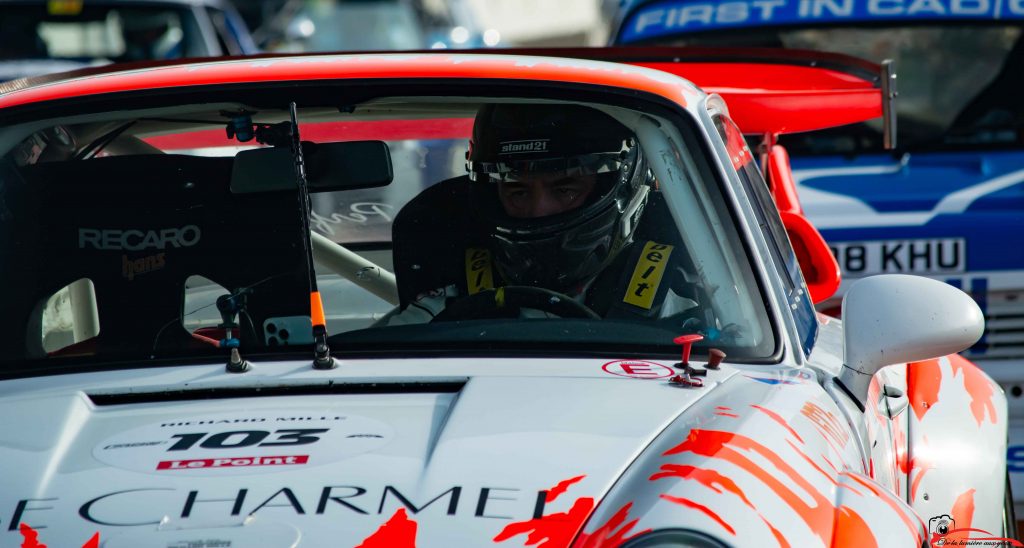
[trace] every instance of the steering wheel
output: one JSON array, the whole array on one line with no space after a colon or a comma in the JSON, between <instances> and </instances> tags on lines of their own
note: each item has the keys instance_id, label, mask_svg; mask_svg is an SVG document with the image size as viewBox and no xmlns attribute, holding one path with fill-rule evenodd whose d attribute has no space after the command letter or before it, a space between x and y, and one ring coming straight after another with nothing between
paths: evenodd
<instances>
[{"instance_id":1,"label":"steering wheel","mask_svg":"<svg viewBox=\"0 0 1024 548\"><path fill-rule=\"evenodd\" d=\"M602 319L597 313L585 305L564 294L543 288L528 286L506 286L499 288L482 291L462 298L448 305L434 317L432 321L447 321L481 319L507 317L513 318L519 316L520 309L527 308L548 312L562 318Z\"/></svg>"}]
</instances>

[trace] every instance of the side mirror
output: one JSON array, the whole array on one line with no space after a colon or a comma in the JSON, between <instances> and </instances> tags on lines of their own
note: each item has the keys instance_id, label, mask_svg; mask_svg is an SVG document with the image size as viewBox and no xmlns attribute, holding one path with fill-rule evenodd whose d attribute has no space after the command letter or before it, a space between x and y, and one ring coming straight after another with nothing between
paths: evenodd
<instances>
[{"instance_id":1,"label":"side mirror","mask_svg":"<svg viewBox=\"0 0 1024 548\"><path fill-rule=\"evenodd\" d=\"M984 329L984 317L976 302L959 289L933 279L915 276L890 274L867 277L855 283L845 295L842 306L842 321L844 332L844 366L838 380L863 407L871 379L878 370L889 365L931 359L965 350L980 338Z\"/></svg>"}]
</instances>

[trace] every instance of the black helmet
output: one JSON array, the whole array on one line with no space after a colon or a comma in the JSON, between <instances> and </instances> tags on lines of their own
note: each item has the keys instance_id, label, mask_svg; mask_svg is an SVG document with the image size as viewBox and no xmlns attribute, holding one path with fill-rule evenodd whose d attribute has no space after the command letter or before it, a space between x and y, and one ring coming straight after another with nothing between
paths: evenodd
<instances>
[{"instance_id":1,"label":"black helmet","mask_svg":"<svg viewBox=\"0 0 1024 548\"><path fill-rule=\"evenodd\" d=\"M506 283L567 290L590 279L608 265L630 240L647 200L651 177L645 160L632 132L609 115L590 107L560 104L489 104L481 108L476 117L467 158L472 190L473 211L483 216L494 229L495 263ZM596 174L595 187L584 204L571 210L539 218L513 218L506 213L498 198L495 183L537 174L548 175L560 174L567 178Z\"/></svg>"}]
</instances>

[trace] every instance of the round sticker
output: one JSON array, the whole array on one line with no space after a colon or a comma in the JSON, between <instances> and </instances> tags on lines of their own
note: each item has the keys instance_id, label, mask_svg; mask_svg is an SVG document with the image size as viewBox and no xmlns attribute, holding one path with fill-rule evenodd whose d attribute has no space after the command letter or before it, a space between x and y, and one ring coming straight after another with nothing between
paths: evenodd
<instances>
[{"instance_id":1,"label":"round sticker","mask_svg":"<svg viewBox=\"0 0 1024 548\"><path fill-rule=\"evenodd\" d=\"M674 370L666 366L652 362L633 360L619 360L606 363L601 368L606 372L614 375L633 378L650 379L667 378L677 373Z\"/></svg>"},{"instance_id":2,"label":"round sticker","mask_svg":"<svg viewBox=\"0 0 1024 548\"><path fill-rule=\"evenodd\" d=\"M239 475L276 472L326 464L380 448L393 439L393 429L386 424L371 418L324 410L300 410L257 413L220 413L170 419L136 428L111 437L94 447L93 454L100 461L119 468L149 473L176 475Z\"/></svg>"}]
</instances>

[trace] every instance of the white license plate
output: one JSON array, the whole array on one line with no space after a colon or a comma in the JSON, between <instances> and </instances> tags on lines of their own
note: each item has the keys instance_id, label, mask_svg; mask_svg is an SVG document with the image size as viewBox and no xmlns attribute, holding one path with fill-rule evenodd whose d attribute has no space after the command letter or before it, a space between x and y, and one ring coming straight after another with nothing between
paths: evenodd
<instances>
[{"instance_id":1,"label":"white license plate","mask_svg":"<svg viewBox=\"0 0 1024 548\"><path fill-rule=\"evenodd\" d=\"M890 273L925 274L951 274L964 272L966 261L966 244L964 239L957 238L939 239L888 240L853 242L835 242L830 244L831 251L838 261L843 275L850 277L860 277L877 274Z\"/></svg>"}]
</instances>

